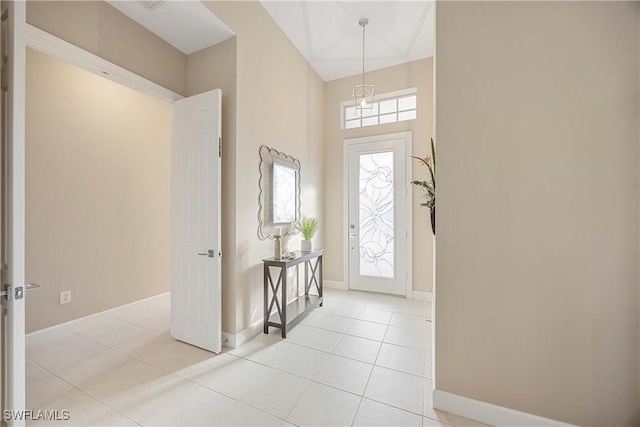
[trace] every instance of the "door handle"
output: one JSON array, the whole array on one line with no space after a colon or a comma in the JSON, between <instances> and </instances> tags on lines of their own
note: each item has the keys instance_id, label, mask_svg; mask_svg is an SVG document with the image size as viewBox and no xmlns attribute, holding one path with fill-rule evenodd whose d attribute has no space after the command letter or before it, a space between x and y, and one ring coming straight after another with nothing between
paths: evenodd
<instances>
[{"instance_id":1,"label":"door handle","mask_svg":"<svg viewBox=\"0 0 640 427\"><path fill-rule=\"evenodd\" d=\"M215 256L215 251L213 250L209 250L206 252L198 253L199 256L206 256L212 258L216 257Z\"/></svg>"},{"instance_id":2,"label":"door handle","mask_svg":"<svg viewBox=\"0 0 640 427\"><path fill-rule=\"evenodd\" d=\"M354 233L350 233L349 236L349 237L354 238L358 237L356 236L358 235Z\"/></svg>"},{"instance_id":3,"label":"door handle","mask_svg":"<svg viewBox=\"0 0 640 427\"><path fill-rule=\"evenodd\" d=\"M41 287L41 285L33 283L27 283L26 286L26 291L28 292L40 289Z\"/></svg>"},{"instance_id":4,"label":"door handle","mask_svg":"<svg viewBox=\"0 0 640 427\"><path fill-rule=\"evenodd\" d=\"M5 284L2 291L0 293L0 297L4 297L7 300L11 300L12 296L12 291L13 289L11 285ZM28 292L42 288L41 285L30 283L25 284L26 292ZM15 288L15 292L14 299L22 299L24 296L24 288L20 287Z\"/></svg>"}]
</instances>

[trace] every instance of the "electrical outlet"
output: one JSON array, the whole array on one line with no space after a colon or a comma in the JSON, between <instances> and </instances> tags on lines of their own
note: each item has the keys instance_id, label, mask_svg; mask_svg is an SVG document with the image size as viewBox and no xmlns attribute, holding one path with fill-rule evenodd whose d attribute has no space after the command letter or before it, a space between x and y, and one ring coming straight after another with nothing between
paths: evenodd
<instances>
[{"instance_id":1,"label":"electrical outlet","mask_svg":"<svg viewBox=\"0 0 640 427\"><path fill-rule=\"evenodd\" d=\"M67 291L60 292L59 299L59 303L60 305L65 304L67 304L71 302L71 291L69 290Z\"/></svg>"}]
</instances>

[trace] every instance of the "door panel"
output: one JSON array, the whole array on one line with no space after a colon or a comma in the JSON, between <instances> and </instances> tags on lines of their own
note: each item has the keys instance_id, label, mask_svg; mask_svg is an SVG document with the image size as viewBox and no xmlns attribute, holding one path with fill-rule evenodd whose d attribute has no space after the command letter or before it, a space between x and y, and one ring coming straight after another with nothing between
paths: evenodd
<instances>
[{"instance_id":1,"label":"door panel","mask_svg":"<svg viewBox=\"0 0 640 427\"><path fill-rule=\"evenodd\" d=\"M401 295L406 295L408 262L407 257L411 254L407 244L407 234L408 226L406 213L407 189L406 160L407 156L407 138L399 138L395 135L348 140L348 279L350 289L361 290Z\"/></svg>"},{"instance_id":2,"label":"door panel","mask_svg":"<svg viewBox=\"0 0 640 427\"><path fill-rule=\"evenodd\" d=\"M358 157L359 168L358 177L359 184L357 229L359 238L359 274L363 276L382 278L395 278L395 261L394 257L395 249L394 228L395 224L394 211L394 150L369 153L361 153Z\"/></svg>"},{"instance_id":3,"label":"door panel","mask_svg":"<svg viewBox=\"0 0 640 427\"><path fill-rule=\"evenodd\" d=\"M2 208L1 283L12 286L7 296L2 297L2 410L20 411L25 409L25 299L26 294L25 277L25 108L25 73L26 3L21 1L12 2L2 1L1 61L2 125ZM7 419L8 426L19 426L24 425L21 415Z\"/></svg>"},{"instance_id":4,"label":"door panel","mask_svg":"<svg viewBox=\"0 0 640 427\"><path fill-rule=\"evenodd\" d=\"M171 333L174 338L217 353L221 352L221 238L220 234L221 184L220 148L221 90L215 90L178 101L174 104L173 122L172 159L172 256L171 309Z\"/></svg>"}]
</instances>

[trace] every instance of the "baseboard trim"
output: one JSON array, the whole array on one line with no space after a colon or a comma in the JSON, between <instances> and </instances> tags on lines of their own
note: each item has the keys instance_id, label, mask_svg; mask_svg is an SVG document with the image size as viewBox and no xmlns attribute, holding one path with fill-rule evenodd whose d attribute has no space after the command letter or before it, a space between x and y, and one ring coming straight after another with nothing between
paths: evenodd
<instances>
[{"instance_id":1,"label":"baseboard trim","mask_svg":"<svg viewBox=\"0 0 640 427\"><path fill-rule=\"evenodd\" d=\"M564 423L554 420L484 402L436 389L433 392L433 408L440 410L495 426L571 426L571 424Z\"/></svg>"},{"instance_id":2,"label":"baseboard trim","mask_svg":"<svg viewBox=\"0 0 640 427\"><path fill-rule=\"evenodd\" d=\"M263 321L264 320L260 319L236 335L236 345L239 347L246 343L252 339L263 331Z\"/></svg>"},{"instance_id":3,"label":"baseboard trim","mask_svg":"<svg viewBox=\"0 0 640 427\"><path fill-rule=\"evenodd\" d=\"M222 331L223 346L224 345L231 348L237 348L241 346L252 339L263 331L263 321L264 320L260 319L248 327L236 334L231 333Z\"/></svg>"},{"instance_id":4,"label":"baseboard trim","mask_svg":"<svg viewBox=\"0 0 640 427\"><path fill-rule=\"evenodd\" d=\"M168 296L169 292L164 293L100 312L87 316L76 319L57 325L27 334L25 338L27 347L40 344L45 343L90 327L96 326L110 320L116 319L129 310L144 310L146 305L153 304L155 300Z\"/></svg>"},{"instance_id":5,"label":"baseboard trim","mask_svg":"<svg viewBox=\"0 0 640 427\"><path fill-rule=\"evenodd\" d=\"M349 290L348 286L345 282L339 281L324 280L323 282L323 286L327 288L341 290Z\"/></svg>"},{"instance_id":6,"label":"baseboard trim","mask_svg":"<svg viewBox=\"0 0 640 427\"><path fill-rule=\"evenodd\" d=\"M432 301L433 299L433 293L431 292L418 291L414 290L412 293L412 299L416 300L427 301Z\"/></svg>"},{"instance_id":7,"label":"baseboard trim","mask_svg":"<svg viewBox=\"0 0 640 427\"><path fill-rule=\"evenodd\" d=\"M409 296L408 294L406 298L411 299L425 301L433 301L433 293L429 292L419 291L413 290ZM340 281L324 280L324 286L325 288L341 290L349 290L347 283Z\"/></svg>"},{"instance_id":8,"label":"baseboard trim","mask_svg":"<svg viewBox=\"0 0 640 427\"><path fill-rule=\"evenodd\" d=\"M228 347L233 348L237 348L236 341L236 334L231 333L223 331L222 332L222 345Z\"/></svg>"}]
</instances>

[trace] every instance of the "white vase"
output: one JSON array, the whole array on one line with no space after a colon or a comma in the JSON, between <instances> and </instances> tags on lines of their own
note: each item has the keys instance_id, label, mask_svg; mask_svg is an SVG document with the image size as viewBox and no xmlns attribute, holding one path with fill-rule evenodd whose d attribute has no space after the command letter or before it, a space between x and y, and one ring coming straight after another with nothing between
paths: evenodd
<instances>
[{"instance_id":1,"label":"white vase","mask_svg":"<svg viewBox=\"0 0 640 427\"><path fill-rule=\"evenodd\" d=\"M301 252L307 252L307 253L312 251L312 244L311 240L302 240L301 243Z\"/></svg>"}]
</instances>

